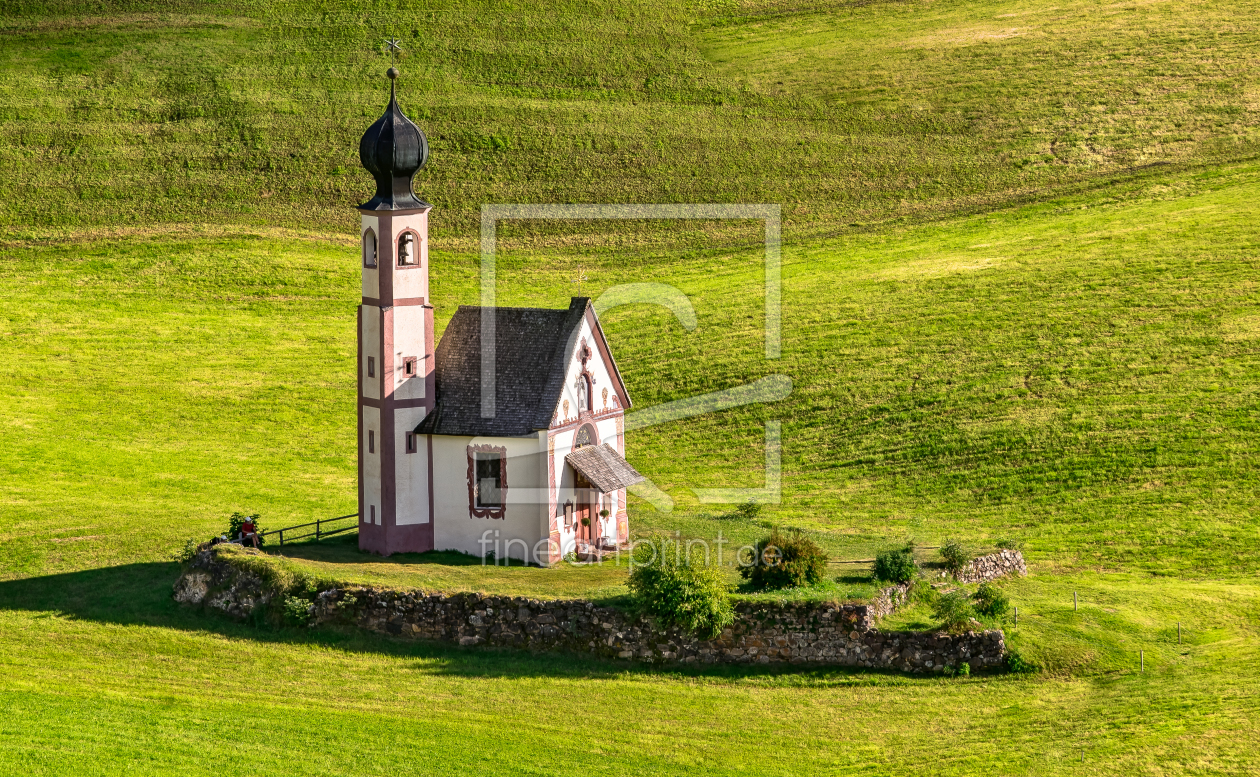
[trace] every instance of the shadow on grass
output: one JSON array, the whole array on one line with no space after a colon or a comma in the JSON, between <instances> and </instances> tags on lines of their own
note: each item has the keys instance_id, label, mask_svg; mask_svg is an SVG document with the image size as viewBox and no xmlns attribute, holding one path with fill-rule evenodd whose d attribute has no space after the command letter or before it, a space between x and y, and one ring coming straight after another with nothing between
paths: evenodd
<instances>
[{"instance_id":1,"label":"shadow on grass","mask_svg":"<svg viewBox=\"0 0 1260 777\"><path fill-rule=\"evenodd\" d=\"M397 553L387 557L374 554L358 549L358 533L348 533L324 540L289 543L283 546L268 544L262 549L267 553L291 558L331 563L367 563L402 566L427 565L458 566L473 566L490 565L520 567L529 566L519 559L500 559L495 562L490 562L476 556L456 551L432 551L424 553Z\"/></svg>"},{"instance_id":2,"label":"shadow on grass","mask_svg":"<svg viewBox=\"0 0 1260 777\"><path fill-rule=\"evenodd\" d=\"M744 666L660 667L621 663L579 654L539 653L491 648L467 648L397 639L350 629L321 628L316 630L239 623L219 614L182 606L172 599L172 587L180 572L177 562L133 564L0 582L0 610L56 613L60 616L103 623L203 632L270 643L327 647L354 653L370 653L417 660L421 671L467 677L536 677L620 678L638 676L657 678L673 676L748 679L791 684L867 684L920 681L894 672L824 668Z\"/></svg>"}]
</instances>

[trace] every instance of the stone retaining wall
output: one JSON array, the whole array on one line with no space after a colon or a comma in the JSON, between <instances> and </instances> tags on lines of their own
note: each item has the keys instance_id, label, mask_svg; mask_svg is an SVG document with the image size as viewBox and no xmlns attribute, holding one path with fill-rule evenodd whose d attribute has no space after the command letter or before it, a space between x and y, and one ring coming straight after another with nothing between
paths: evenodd
<instances>
[{"instance_id":1,"label":"stone retaining wall","mask_svg":"<svg viewBox=\"0 0 1260 777\"><path fill-rule=\"evenodd\" d=\"M1027 572L1025 561L1020 551L1012 550L1001 550L995 553L973 559L968 565L964 567L957 577L960 582L967 583L973 583L982 582L1008 576L1026 576Z\"/></svg>"},{"instance_id":2,"label":"stone retaining wall","mask_svg":"<svg viewBox=\"0 0 1260 777\"><path fill-rule=\"evenodd\" d=\"M341 624L389 635L469 646L484 645L537 651L583 653L614 659L659 663L711 663L835 665L894 669L916 673L940 672L967 662L972 670L1000 666L1005 660L1004 634L999 630L952 635L923 632L886 632L874 628L875 617L907 596L903 586L884 590L874 604L819 604L737 603L735 624L713 640L700 640L678 629L661 627L650 619L584 601L550 601L469 593L447 595L364 587L320 590L309 609L312 625ZM175 599L245 619L272 597L257 577L204 553L177 582Z\"/></svg>"}]
</instances>

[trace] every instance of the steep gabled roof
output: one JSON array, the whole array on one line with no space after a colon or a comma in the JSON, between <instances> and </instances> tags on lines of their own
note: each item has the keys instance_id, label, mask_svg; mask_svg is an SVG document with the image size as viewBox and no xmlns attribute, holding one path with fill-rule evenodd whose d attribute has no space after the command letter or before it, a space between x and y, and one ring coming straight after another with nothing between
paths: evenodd
<instances>
[{"instance_id":1,"label":"steep gabled roof","mask_svg":"<svg viewBox=\"0 0 1260 777\"><path fill-rule=\"evenodd\" d=\"M460 306L448 325L435 352L436 406L416 428L417 433L463 436L531 437L537 430L548 428L562 392L568 367L576 351L583 318L589 320L599 349L607 364L624 408L631 403L611 355L589 298L573 298L568 309L518 308L494 308L496 340L495 375L495 417L481 417L481 306Z\"/></svg>"}]
</instances>

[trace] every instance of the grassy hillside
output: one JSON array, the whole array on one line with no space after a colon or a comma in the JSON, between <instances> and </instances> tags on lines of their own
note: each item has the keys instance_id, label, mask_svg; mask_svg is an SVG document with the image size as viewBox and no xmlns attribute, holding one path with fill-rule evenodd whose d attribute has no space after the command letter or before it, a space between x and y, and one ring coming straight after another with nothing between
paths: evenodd
<instances>
[{"instance_id":1,"label":"grassy hillside","mask_svg":"<svg viewBox=\"0 0 1260 777\"><path fill-rule=\"evenodd\" d=\"M758 527L703 521L691 488L761 485L763 423L783 419L784 502L771 517L818 531L833 551L856 559L908 533L928 542L952 533L987 542L1010 535L1025 540L1031 557L1060 564L1210 573L1250 571L1257 567L1255 444L1257 214L1260 170L1246 166L1081 198L785 250L783 358L763 359L759 255L716 248L670 252L507 252L500 299L507 304L564 305L578 261L584 262L594 291L648 277L678 286L694 301L700 326L689 334L661 308L616 308L604 317L634 400L643 408L785 373L795 386L787 399L632 432L629 459L676 500L672 515L636 506L636 525L750 536ZM231 510L261 510L273 524L353 512L353 313L357 283L351 239L209 229L112 238L9 243L0 281L6 300L2 400L15 431L4 451L6 512L0 555L9 570L26 572L155 557L190 536L214 532ZM439 327L460 303L475 301L475 257L442 253L433 260Z\"/></svg>"},{"instance_id":2,"label":"grassy hillside","mask_svg":"<svg viewBox=\"0 0 1260 777\"><path fill-rule=\"evenodd\" d=\"M1252 0L1174 5L1159 3L908 2L718 3L684 6L647 0L544 3L200 2L162 3L13 0L0 14L0 222L10 227L72 227L161 222L218 222L351 229L347 208L365 199L367 176L357 167L357 139L385 104L383 38L396 35L404 44L402 104L430 135L434 155L417 188L438 207L433 221L440 245L470 245L483 202L772 202L787 205L788 235L835 234L869 225L968 212L1095 186L1112 178L1253 158L1260 147L1260 65L1252 54L1260 17Z\"/></svg>"}]
</instances>

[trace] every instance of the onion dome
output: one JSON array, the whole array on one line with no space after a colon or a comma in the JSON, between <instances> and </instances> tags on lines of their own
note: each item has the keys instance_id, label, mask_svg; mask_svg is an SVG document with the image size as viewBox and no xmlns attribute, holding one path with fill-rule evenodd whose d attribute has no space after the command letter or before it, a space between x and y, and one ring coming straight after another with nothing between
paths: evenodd
<instances>
[{"instance_id":1,"label":"onion dome","mask_svg":"<svg viewBox=\"0 0 1260 777\"><path fill-rule=\"evenodd\" d=\"M396 98L396 80L399 74L396 68L390 67L386 74L391 81L391 99L383 115L367 129L360 142L360 157L362 165L376 180L376 192L373 198L359 207L365 210L396 210L426 208L429 204L417 198L412 189L412 178L427 162L429 150L426 135L401 111Z\"/></svg>"}]
</instances>

